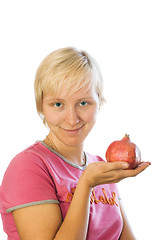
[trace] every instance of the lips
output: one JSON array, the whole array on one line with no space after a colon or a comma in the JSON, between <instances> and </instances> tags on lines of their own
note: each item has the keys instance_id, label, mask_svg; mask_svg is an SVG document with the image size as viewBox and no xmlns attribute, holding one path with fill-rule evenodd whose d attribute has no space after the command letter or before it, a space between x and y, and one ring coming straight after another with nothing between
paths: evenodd
<instances>
[{"instance_id":1,"label":"lips","mask_svg":"<svg viewBox=\"0 0 160 240\"><path fill-rule=\"evenodd\" d=\"M61 128L64 132L74 134L74 133L78 133L83 127L85 125L82 125L82 126L75 129L69 129Z\"/></svg>"}]
</instances>

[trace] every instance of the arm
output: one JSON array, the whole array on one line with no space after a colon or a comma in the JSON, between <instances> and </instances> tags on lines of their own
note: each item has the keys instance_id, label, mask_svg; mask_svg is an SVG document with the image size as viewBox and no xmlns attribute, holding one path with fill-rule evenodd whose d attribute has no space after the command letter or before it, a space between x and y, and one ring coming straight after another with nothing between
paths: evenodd
<instances>
[{"instance_id":1,"label":"arm","mask_svg":"<svg viewBox=\"0 0 160 240\"><path fill-rule=\"evenodd\" d=\"M136 240L136 238L135 238L130 226L128 221L127 218L127 217L124 211L121 201L120 202L120 208L122 216L123 222L123 229L120 237L119 240L125 240L127 239L132 240Z\"/></svg>"},{"instance_id":2,"label":"arm","mask_svg":"<svg viewBox=\"0 0 160 240\"><path fill-rule=\"evenodd\" d=\"M109 163L103 162L94 162L96 163L89 164L86 169L81 176L78 183L71 203L68 211L63 222L62 219L60 208L58 204L50 204L27 207L22 209L16 210L13 213L14 220L20 236L20 240L63 240L61 239L70 240L84 240L86 237L88 226L89 217L90 197L91 192L93 187L101 184L117 182L127 177L132 177L143 171L147 166L145 164L141 166L134 170L124 170L129 166L125 166L122 162Z\"/></svg>"},{"instance_id":3,"label":"arm","mask_svg":"<svg viewBox=\"0 0 160 240\"><path fill-rule=\"evenodd\" d=\"M13 217L21 240L54 240L52 239L59 240L66 239L73 240L82 240L86 238L89 216L90 196L92 188L88 187L84 181L82 177L80 181L79 181L67 214L64 221L62 223L62 218L60 208L58 204L49 204L39 205L28 207L13 211Z\"/></svg>"},{"instance_id":4,"label":"arm","mask_svg":"<svg viewBox=\"0 0 160 240\"><path fill-rule=\"evenodd\" d=\"M16 210L12 212L13 217L21 240L52 240L56 234L56 233L62 222L62 218L60 209L58 204L43 204L45 205L40 205L32 206Z\"/></svg>"}]
</instances>

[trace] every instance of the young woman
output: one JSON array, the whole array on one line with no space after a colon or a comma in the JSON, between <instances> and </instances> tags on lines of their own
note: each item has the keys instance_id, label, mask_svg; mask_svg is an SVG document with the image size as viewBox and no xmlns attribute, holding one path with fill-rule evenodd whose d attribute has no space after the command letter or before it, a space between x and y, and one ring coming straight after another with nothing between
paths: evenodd
<instances>
[{"instance_id":1,"label":"young woman","mask_svg":"<svg viewBox=\"0 0 160 240\"><path fill-rule=\"evenodd\" d=\"M144 163L133 170L128 170L128 164L123 162L108 163L99 157L88 153L84 152L83 148L85 139L95 124L96 118L100 108L104 101L102 79L98 68L93 58L85 52L72 48L64 48L56 51L47 56L42 62L38 68L35 80L35 94L37 110L44 122L49 127L49 133L43 141L38 141L20 153L12 160L5 173L0 190L0 207L4 228L9 240L54 240L100 240L135 239L131 231L128 223L121 206L116 183L125 178L135 176L148 167L150 163Z\"/></svg>"}]
</instances>

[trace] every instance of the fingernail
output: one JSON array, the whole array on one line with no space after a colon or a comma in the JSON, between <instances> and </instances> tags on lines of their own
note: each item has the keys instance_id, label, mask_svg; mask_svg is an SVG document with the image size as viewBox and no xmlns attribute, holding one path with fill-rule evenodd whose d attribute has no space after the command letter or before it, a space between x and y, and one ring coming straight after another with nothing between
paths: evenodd
<instances>
[{"instance_id":1,"label":"fingernail","mask_svg":"<svg viewBox=\"0 0 160 240\"><path fill-rule=\"evenodd\" d=\"M138 165L140 166L147 166L147 167L151 165L151 164L144 162L146 163L142 163Z\"/></svg>"},{"instance_id":2,"label":"fingernail","mask_svg":"<svg viewBox=\"0 0 160 240\"><path fill-rule=\"evenodd\" d=\"M151 165L151 162L145 162L149 165Z\"/></svg>"},{"instance_id":3,"label":"fingernail","mask_svg":"<svg viewBox=\"0 0 160 240\"><path fill-rule=\"evenodd\" d=\"M147 163L146 164L148 168L151 164Z\"/></svg>"},{"instance_id":4,"label":"fingernail","mask_svg":"<svg viewBox=\"0 0 160 240\"><path fill-rule=\"evenodd\" d=\"M129 164L126 162L125 162L121 165L125 168L129 168Z\"/></svg>"}]
</instances>

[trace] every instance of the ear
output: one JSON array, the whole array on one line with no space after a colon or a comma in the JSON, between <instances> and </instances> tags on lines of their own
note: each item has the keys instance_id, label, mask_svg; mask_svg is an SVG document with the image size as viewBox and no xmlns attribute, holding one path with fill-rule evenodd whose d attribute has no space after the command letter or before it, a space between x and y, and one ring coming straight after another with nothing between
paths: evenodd
<instances>
[{"instance_id":1,"label":"ear","mask_svg":"<svg viewBox=\"0 0 160 240\"><path fill-rule=\"evenodd\" d=\"M101 106L100 100L99 99L99 104L98 109L100 112Z\"/></svg>"}]
</instances>

